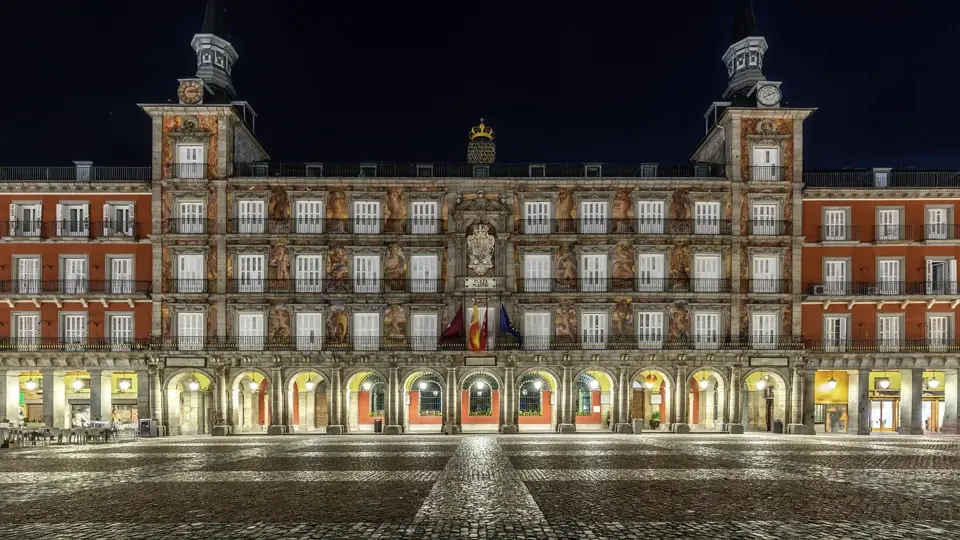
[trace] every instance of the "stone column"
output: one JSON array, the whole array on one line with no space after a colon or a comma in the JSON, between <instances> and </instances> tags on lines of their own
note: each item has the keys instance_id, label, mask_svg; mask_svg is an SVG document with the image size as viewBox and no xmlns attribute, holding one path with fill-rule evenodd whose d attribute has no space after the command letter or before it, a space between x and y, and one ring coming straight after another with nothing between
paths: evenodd
<instances>
[{"instance_id":1,"label":"stone column","mask_svg":"<svg viewBox=\"0 0 960 540\"><path fill-rule=\"evenodd\" d=\"M214 381L212 381L214 390L214 414L213 425L210 432L215 436L225 436L231 433L232 429L232 420L230 416L230 405L229 396L226 379L226 367L221 364L214 367Z\"/></svg>"},{"instance_id":2,"label":"stone column","mask_svg":"<svg viewBox=\"0 0 960 540\"><path fill-rule=\"evenodd\" d=\"M803 410L803 405L802 392L803 388L802 379L802 369L794 368L792 376L790 400L791 405L790 410L790 422L787 426L787 433L793 433L803 422L802 418Z\"/></svg>"},{"instance_id":3,"label":"stone column","mask_svg":"<svg viewBox=\"0 0 960 540\"><path fill-rule=\"evenodd\" d=\"M960 413L958 405L958 369L942 369L945 378L944 389L945 400L944 405L946 409L941 427L941 433L946 434L956 434L960 433L960 422L958 422L958 413Z\"/></svg>"},{"instance_id":4,"label":"stone column","mask_svg":"<svg viewBox=\"0 0 960 540\"><path fill-rule=\"evenodd\" d=\"M744 388L742 377L742 368L735 366L730 369L730 387L728 391L728 402L725 407L726 417L726 431L732 434L744 434L744 428L742 422L742 403Z\"/></svg>"},{"instance_id":5,"label":"stone column","mask_svg":"<svg viewBox=\"0 0 960 540\"><path fill-rule=\"evenodd\" d=\"M44 371L42 375L43 391L42 403L43 411L43 421L46 426L63 428L70 427L67 423L66 418L66 390L64 382L64 374L52 371Z\"/></svg>"},{"instance_id":6,"label":"stone column","mask_svg":"<svg viewBox=\"0 0 960 540\"><path fill-rule=\"evenodd\" d=\"M285 433L287 429L285 418L286 414L285 399L285 387L283 376L282 369L278 367L273 367L270 372L271 377L270 392L270 424L267 431L268 435L281 435Z\"/></svg>"},{"instance_id":7,"label":"stone column","mask_svg":"<svg viewBox=\"0 0 960 540\"><path fill-rule=\"evenodd\" d=\"M574 422L575 412L574 408L575 398L573 395L573 381L572 368L566 366L562 366L562 373L560 409L558 417L558 432L562 434L567 433L576 433L576 428Z\"/></svg>"},{"instance_id":8,"label":"stone column","mask_svg":"<svg viewBox=\"0 0 960 540\"><path fill-rule=\"evenodd\" d=\"M869 380L870 370L863 369L848 374L848 418L847 433L861 435L870 435L872 430L871 425L871 414L869 396Z\"/></svg>"},{"instance_id":9,"label":"stone column","mask_svg":"<svg viewBox=\"0 0 960 540\"><path fill-rule=\"evenodd\" d=\"M501 393L503 401L501 407L504 413L504 421L501 429L501 433L506 434L514 434L518 433L518 422L516 396L515 366L511 365L505 366L504 377L504 387Z\"/></svg>"},{"instance_id":10,"label":"stone column","mask_svg":"<svg viewBox=\"0 0 960 540\"><path fill-rule=\"evenodd\" d=\"M387 435L398 435L403 433L403 427L400 420L400 409L402 406L402 388L399 380L398 369L395 365L389 368L387 396L387 408L385 420L387 424L383 429L383 433Z\"/></svg>"},{"instance_id":11,"label":"stone column","mask_svg":"<svg viewBox=\"0 0 960 540\"><path fill-rule=\"evenodd\" d=\"M922 419L922 369L902 369L900 372L901 378L900 401L900 425L898 430L899 434L920 435L924 434Z\"/></svg>"},{"instance_id":12,"label":"stone column","mask_svg":"<svg viewBox=\"0 0 960 540\"><path fill-rule=\"evenodd\" d=\"M0 371L0 420L6 419L15 424L19 421L19 372L15 371Z\"/></svg>"},{"instance_id":13,"label":"stone column","mask_svg":"<svg viewBox=\"0 0 960 540\"><path fill-rule=\"evenodd\" d=\"M630 412L628 400L629 396L632 392L629 382L629 373L627 367L621 365L618 371L616 380L614 380L614 385L615 391L612 402L613 411L611 413L611 429L616 433L633 433L633 429L630 420Z\"/></svg>"},{"instance_id":14,"label":"stone column","mask_svg":"<svg viewBox=\"0 0 960 540\"><path fill-rule=\"evenodd\" d=\"M109 373L105 373L99 370L90 370L90 416L91 420L110 421L112 417L112 378Z\"/></svg>"},{"instance_id":15,"label":"stone column","mask_svg":"<svg viewBox=\"0 0 960 540\"><path fill-rule=\"evenodd\" d=\"M330 370L330 382L328 392L328 418L326 430L326 434L337 435L343 434L345 431L343 420L343 403L344 397L342 387L342 367L336 366ZM307 408L311 408L309 402Z\"/></svg>"},{"instance_id":16,"label":"stone column","mask_svg":"<svg viewBox=\"0 0 960 540\"><path fill-rule=\"evenodd\" d=\"M674 432L682 434L690 433L688 404L689 382L685 366L679 365L676 368L676 390L675 399L676 415L670 429Z\"/></svg>"},{"instance_id":17,"label":"stone column","mask_svg":"<svg viewBox=\"0 0 960 540\"><path fill-rule=\"evenodd\" d=\"M144 370L137 370L135 373L137 393L137 411L138 419L146 419L151 417L151 410L150 376L148 371ZM139 431L139 426L136 427Z\"/></svg>"},{"instance_id":18,"label":"stone column","mask_svg":"<svg viewBox=\"0 0 960 540\"><path fill-rule=\"evenodd\" d=\"M802 435L815 435L814 419L815 401L815 380L816 370L808 369L804 370L800 369L794 377L800 380L799 385L800 389L799 393L801 402L800 407L801 414L800 417L801 423L793 424L788 427L788 433Z\"/></svg>"},{"instance_id":19,"label":"stone column","mask_svg":"<svg viewBox=\"0 0 960 540\"><path fill-rule=\"evenodd\" d=\"M444 413L445 419L443 431L447 434L459 434L462 429L460 419L460 411L461 391L457 382L456 367L447 367L446 385L444 385L445 396Z\"/></svg>"}]
</instances>

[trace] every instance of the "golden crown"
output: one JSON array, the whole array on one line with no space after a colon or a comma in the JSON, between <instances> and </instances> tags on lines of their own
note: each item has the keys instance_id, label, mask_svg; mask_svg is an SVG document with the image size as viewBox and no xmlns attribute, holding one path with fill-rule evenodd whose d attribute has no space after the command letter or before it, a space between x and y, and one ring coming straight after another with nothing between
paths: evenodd
<instances>
[{"instance_id":1,"label":"golden crown","mask_svg":"<svg viewBox=\"0 0 960 540\"><path fill-rule=\"evenodd\" d=\"M494 133L493 129L489 127L484 124L484 120L482 117L480 120L480 124L470 129L469 136L470 140L474 140L478 138L485 138L489 140L494 140Z\"/></svg>"}]
</instances>

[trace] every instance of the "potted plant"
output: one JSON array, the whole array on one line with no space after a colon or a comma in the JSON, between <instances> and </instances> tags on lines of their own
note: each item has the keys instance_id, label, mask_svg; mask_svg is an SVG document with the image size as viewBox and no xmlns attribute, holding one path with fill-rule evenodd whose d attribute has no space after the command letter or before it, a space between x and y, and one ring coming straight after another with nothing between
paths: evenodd
<instances>
[{"instance_id":1,"label":"potted plant","mask_svg":"<svg viewBox=\"0 0 960 540\"><path fill-rule=\"evenodd\" d=\"M656 411L651 414L649 421L650 428L655 430L659 428L660 422L660 415L659 411Z\"/></svg>"}]
</instances>

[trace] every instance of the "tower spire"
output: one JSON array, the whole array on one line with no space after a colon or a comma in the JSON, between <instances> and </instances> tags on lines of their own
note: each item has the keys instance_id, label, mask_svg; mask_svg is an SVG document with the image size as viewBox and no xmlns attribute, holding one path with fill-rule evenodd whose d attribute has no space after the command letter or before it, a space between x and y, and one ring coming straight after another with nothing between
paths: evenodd
<instances>
[{"instance_id":1,"label":"tower spire","mask_svg":"<svg viewBox=\"0 0 960 540\"><path fill-rule=\"evenodd\" d=\"M753 0L737 0L732 36L732 43L722 57L728 71L728 86L723 96L726 100L735 101L746 96L757 83L765 79L762 71L763 57L768 47L765 38L761 36L757 28Z\"/></svg>"},{"instance_id":2,"label":"tower spire","mask_svg":"<svg viewBox=\"0 0 960 540\"><path fill-rule=\"evenodd\" d=\"M759 35L757 27L753 4L752 0L738 0L735 15L731 41L735 43L748 37Z\"/></svg>"},{"instance_id":3,"label":"tower spire","mask_svg":"<svg viewBox=\"0 0 960 540\"><path fill-rule=\"evenodd\" d=\"M197 75L213 92L213 101L230 102L236 94L231 78L232 68L239 56L230 42L226 38L226 25L225 21L226 9L226 0L207 0L205 14L201 32L193 37L191 44L197 55Z\"/></svg>"}]
</instances>

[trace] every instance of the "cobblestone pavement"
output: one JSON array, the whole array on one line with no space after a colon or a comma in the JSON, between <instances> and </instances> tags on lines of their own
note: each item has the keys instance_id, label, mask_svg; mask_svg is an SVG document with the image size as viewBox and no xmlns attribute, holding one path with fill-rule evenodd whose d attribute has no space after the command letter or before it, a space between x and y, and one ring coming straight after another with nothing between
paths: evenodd
<instances>
[{"instance_id":1,"label":"cobblestone pavement","mask_svg":"<svg viewBox=\"0 0 960 540\"><path fill-rule=\"evenodd\" d=\"M492 436L301 436L185 437L144 440L133 443L17 449L0 453L0 538L150 538L237 538L241 539L306 538L440 539L455 538L553 539L792 538L801 539L960 538L960 438L876 436L861 437L692 434L684 436L646 433L638 436L602 434Z\"/></svg>"}]
</instances>

